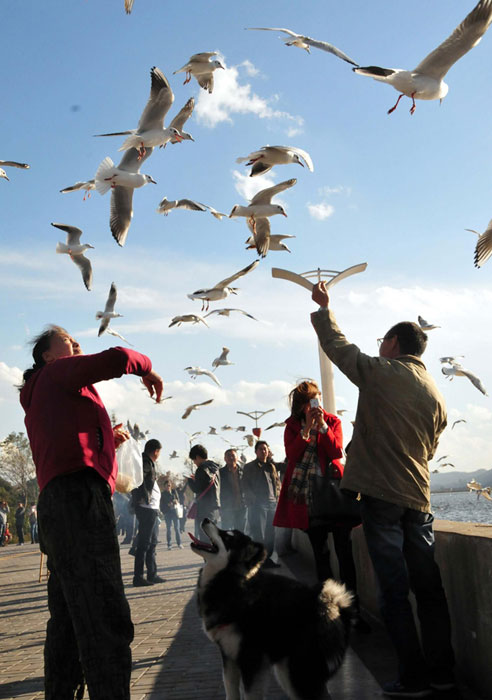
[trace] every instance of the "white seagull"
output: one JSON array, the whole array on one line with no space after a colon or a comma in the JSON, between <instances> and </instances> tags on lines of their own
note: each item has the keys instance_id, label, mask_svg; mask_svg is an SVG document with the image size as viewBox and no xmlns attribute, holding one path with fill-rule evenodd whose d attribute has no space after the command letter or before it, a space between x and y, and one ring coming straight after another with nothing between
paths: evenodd
<instances>
[{"instance_id":1,"label":"white seagull","mask_svg":"<svg viewBox=\"0 0 492 700\"><path fill-rule=\"evenodd\" d=\"M254 27L252 28L245 28L249 30L256 30L282 32L287 34L287 38L283 38L284 42L286 46L295 46L304 50L310 53L310 47L317 48L332 54L345 61L355 66L359 65L343 52L333 45L329 43L310 38L308 36L296 33L291 30L284 28L276 28Z\"/></svg>"},{"instance_id":2,"label":"white seagull","mask_svg":"<svg viewBox=\"0 0 492 700\"><path fill-rule=\"evenodd\" d=\"M440 362L442 363L455 364L455 363L459 364L461 363L457 363L457 358L463 359L465 357L461 355L459 356L448 356L439 358Z\"/></svg>"},{"instance_id":3,"label":"white seagull","mask_svg":"<svg viewBox=\"0 0 492 700\"><path fill-rule=\"evenodd\" d=\"M96 189L95 181L96 180L92 179L87 181L81 181L77 182L73 185L60 190L60 193L66 193L80 190L84 190L85 192L83 199L84 201L91 196L91 191Z\"/></svg>"},{"instance_id":4,"label":"white seagull","mask_svg":"<svg viewBox=\"0 0 492 700\"><path fill-rule=\"evenodd\" d=\"M255 317L248 313L243 310L234 308L224 308L220 309L213 310L208 312L204 317L205 318L213 314L217 314L223 316L229 317L231 312L238 312L253 320L258 321Z\"/></svg>"},{"instance_id":5,"label":"white seagull","mask_svg":"<svg viewBox=\"0 0 492 700\"><path fill-rule=\"evenodd\" d=\"M164 128L164 119L174 100L174 95L168 82L161 70L154 66L151 70L151 90L149 99L141 116L137 129L94 135L98 137L129 135L119 150L138 149L140 159L146 154L146 147L162 146L172 139L182 140L180 132L174 127Z\"/></svg>"},{"instance_id":6,"label":"white seagull","mask_svg":"<svg viewBox=\"0 0 492 700\"><path fill-rule=\"evenodd\" d=\"M231 349L223 346L221 355L213 360L212 367L217 368L220 366L224 366L233 365L234 363L228 360L227 357Z\"/></svg>"},{"instance_id":7,"label":"white seagull","mask_svg":"<svg viewBox=\"0 0 492 700\"><path fill-rule=\"evenodd\" d=\"M251 153L246 157L239 157L235 160L238 164L246 161L246 166L253 166L249 177L267 173L276 165L295 163L304 167L304 162L312 173L314 169L312 160L309 154L305 151L296 147L284 146L263 146L258 150Z\"/></svg>"},{"instance_id":8,"label":"white seagull","mask_svg":"<svg viewBox=\"0 0 492 700\"><path fill-rule=\"evenodd\" d=\"M183 84L187 84L191 80L191 76L194 76L201 87L211 93L213 92L214 82L213 72L218 69L224 69L224 66L217 60L211 60L218 52L201 52L191 56L187 63L181 68L173 72L173 75L184 71L187 75Z\"/></svg>"},{"instance_id":9,"label":"white seagull","mask_svg":"<svg viewBox=\"0 0 492 700\"><path fill-rule=\"evenodd\" d=\"M276 422L267 427L265 430L269 430L274 428L277 427L283 427L286 425L285 421L281 421L283 422Z\"/></svg>"},{"instance_id":10,"label":"white seagull","mask_svg":"<svg viewBox=\"0 0 492 700\"><path fill-rule=\"evenodd\" d=\"M193 112L195 104L195 99L191 97L172 120L170 123L169 128L173 128L177 130L180 136L173 135L169 141L172 145L178 143L184 140L189 140L194 141L192 135L183 131L183 127L186 122L191 116ZM163 144L162 148L165 148L167 144Z\"/></svg>"},{"instance_id":11,"label":"white seagull","mask_svg":"<svg viewBox=\"0 0 492 700\"><path fill-rule=\"evenodd\" d=\"M107 329L111 319L123 316L113 310L117 299L117 288L113 281L111 285L109 293L106 302L104 311L97 311L95 318L101 321L98 332L98 337L102 335Z\"/></svg>"},{"instance_id":12,"label":"white seagull","mask_svg":"<svg viewBox=\"0 0 492 700\"><path fill-rule=\"evenodd\" d=\"M197 376L204 375L210 378L220 387L221 385L219 381L216 377L213 372L207 369L201 368L197 366L190 366L183 369L187 371L192 378L196 379Z\"/></svg>"},{"instance_id":13,"label":"white seagull","mask_svg":"<svg viewBox=\"0 0 492 700\"><path fill-rule=\"evenodd\" d=\"M293 238L297 237L293 235L286 235L270 234L269 239L269 244L268 251L280 251L291 252L291 251L286 244L282 242L284 239ZM257 248L254 235L251 235L245 242L247 249L253 249ZM257 238L258 236L258 222L257 223ZM263 220L268 222L268 219L267 219Z\"/></svg>"},{"instance_id":14,"label":"white seagull","mask_svg":"<svg viewBox=\"0 0 492 700\"><path fill-rule=\"evenodd\" d=\"M236 295L238 288L229 286L231 283L240 277L245 275L257 267L260 261L256 260L254 262L233 275L217 283L214 287L205 289L197 289L194 293L186 295L193 300L198 299L202 299L202 310L208 310L210 301L217 301L226 298L231 293Z\"/></svg>"},{"instance_id":15,"label":"white seagull","mask_svg":"<svg viewBox=\"0 0 492 700\"><path fill-rule=\"evenodd\" d=\"M208 433L206 434L213 435L217 435L217 432L215 427L211 426L209 426L210 429Z\"/></svg>"},{"instance_id":16,"label":"white seagull","mask_svg":"<svg viewBox=\"0 0 492 700\"><path fill-rule=\"evenodd\" d=\"M106 333L108 333L113 336L120 338L123 341L129 345L133 347L133 344L131 343L122 335L120 333L109 327L106 329ZM162 402L165 399L161 399ZM170 397L165 397L168 398L172 398Z\"/></svg>"},{"instance_id":17,"label":"white seagull","mask_svg":"<svg viewBox=\"0 0 492 700\"><path fill-rule=\"evenodd\" d=\"M471 382L480 392L486 396L488 396L487 392L484 386L479 377L474 374L470 371L464 368L458 363L454 363L449 367L443 367L442 372L445 376L451 380L456 376L463 376L468 378Z\"/></svg>"},{"instance_id":18,"label":"white seagull","mask_svg":"<svg viewBox=\"0 0 492 700\"><path fill-rule=\"evenodd\" d=\"M425 320L424 318L419 315L418 318L418 322L421 329L425 331L429 331L435 329L440 328L440 326L435 325Z\"/></svg>"},{"instance_id":19,"label":"white seagull","mask_svg":"<svg viewBox=\"0 0 492 700\"><path fill-rule=\"evenodd\" d=\"M94 249L93 245L80 243L80 238L82 234L82 230L76 227L59 223L52 223L51 225L66 232L67 236L66 243L57 242L56 253L63 254L68 254L81 271L83 280L87 290L91 291L92 279L92 269L90 260L84 256L84 252L89 249Z\"/></svg>"},{"instance_id":20,"label":"white seagull","mask_svg":"<svg viewBox=\"0 0 492 700\"><path fill-rule=\"evenodd\" d=\"M168 327L172 327L176 325L179 326L183 323L190 323L197 324L201 322L206 326L209 327L204 318L198 315L194 314L186 314L173 317Z\"/></svg>"},{"instance_id":21,"label":"white seagull","mask_svg":"<svg viewBox=\"0 0 492 700\"><path fill-rule=\"evenodd\" d=\"M474 259L474 263L475 267L479 268L489 259L492 254L492 219L486 229L482 234L472 229L464 229L478 235L478 240L475 248Z\"/></svg>"},{"instance_id":22,"label":"white seagull","mask_svg":"<svg viewBox=\"0 0 492 700\"><path fill-rule=\"evenodd\" d=\"M197 410L199 407L211 404L213 401L213 399L210 399L203 402L195 404L193 404L187 407L183 415L182 414L182 419L185 419L190 415L193 410Z\"/></svg>"},{"instance_id":23,"label":"white seagull","mask_svg":"<svg viewBox=\"0 0 492 700\"><path fill-rule=\"evenodd\" d=\"M209 210L214 217L220 220L227 215L222 213L207 205L186 198L178 200L169 200L164 197L161 201L156 211L161 214L168 215L171 210L176 209L182 209L194 211L205 211Z\"/></svg>"},{"instance_id":24,"label":"white seagull","mask_svg":"<svg viewBox=\"0 0 492 700\"><path fill-rule=\"evenodd\" d=\"M492 0L481 0L449 37L419 63L416 68L410 71L399 69L388 69L377 66L357 67L353 68L354 72L371 77L379 81L387 83L401 93L395 105L388 110L388 114L394 111L404 94L412 99L411 115L415 110L415 99L430 100L438 99L442 101L447 94L449 88L443 79L450 68L471 49L477 45L492 21Z\"/></svg>"},{"instance_id":25,"label":"white seagull","mask_svg":"<svg viewBox=\"0 0 492 700\"><path fill-rule=\"evenodd\" d=\"M23 169L29 169L30 165L13 161L8 161L0 160L0 166L7 167L13 167ZM6 171L1 167L0 168L0 177L9 181L9 177L7 175Z\"/></svg>"},{"instance_id":26,"label":"white seagull","mask_svg":"<svg viewBox=\"0 0 492 700\"><path fill-rule=\"evenodd\" d=\"M141 157L136 149L132 149L125 152L119 164L115 166L109 157L105 158L99 167L95 177L96 189L103 195L111 188L110 222L110 227L113 237L120 246L124 247L133 215L133 197L134 189L150 183L156 184L155 180L149 175L140 174L139 170L144 161L151 155L153 148L147 148L145 156Z\"/></svg>"},{"instance_id":27,"label":"white seagull","mask_svg":"<svg viewBox=\"0 0 492 700\"><path fill-rule=\"evenodd\" d=\"M277 214L281 214L287 218L287 214L281 205L271 203L272 198L277 194L295 185L297 180L293 178L262 190L257 193L251 200L247 206L235 205L231 211L229 218L240 217L246 217L253 227L254 235L256 231L256 220L263 218L267 218Z\"/></svg>"}]
</instances>

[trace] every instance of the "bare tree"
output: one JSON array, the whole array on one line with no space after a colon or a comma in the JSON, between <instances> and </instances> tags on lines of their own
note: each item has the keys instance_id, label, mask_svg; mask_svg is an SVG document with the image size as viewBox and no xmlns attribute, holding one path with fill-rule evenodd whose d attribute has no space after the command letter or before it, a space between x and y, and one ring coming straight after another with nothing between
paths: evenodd
<instances>
[{"instance_id":1,"label":"bare tree","mask_svg":"<svg viewBox=\"0 0 492 700\"><path fill-rule=\"evenodd\" d=\"M29 442L24 433L20 432L19 433L11 432L4 440L0 442L0 463L3 477L22 495L25 503L29 500L35 500L36 494L35 478L36 473Z\"/></svg>"}]
</instances>

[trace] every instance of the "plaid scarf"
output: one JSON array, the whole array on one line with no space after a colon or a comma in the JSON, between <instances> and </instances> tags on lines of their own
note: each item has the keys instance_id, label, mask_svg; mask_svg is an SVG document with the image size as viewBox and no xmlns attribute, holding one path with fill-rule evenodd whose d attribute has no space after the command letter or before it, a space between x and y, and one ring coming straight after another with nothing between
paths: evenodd
<instances>
[{"instance_id":1,"label":"plaid scarf","mask_svg":"<svg viewBox=\"0 0 492 700\"><path fill-rule=\"evenodd\" d=\"M319 463L317 452L317 430L310 430L310 440L307 444L306 448L300 461L296 465L293 471L287 494L289 500L297 504L305 504L309 507L312 502L312 494L315 487L314 482Z\"/></svg>"}]
</instances>

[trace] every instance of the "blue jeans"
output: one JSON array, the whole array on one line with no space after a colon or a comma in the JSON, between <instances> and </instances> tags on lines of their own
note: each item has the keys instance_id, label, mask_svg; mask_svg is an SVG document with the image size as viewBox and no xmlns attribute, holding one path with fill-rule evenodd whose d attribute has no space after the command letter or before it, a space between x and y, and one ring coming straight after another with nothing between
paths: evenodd
<instances>
[{"instance_id":1,"label":"blue jeans","mask_svg":"<svg viewBox=\"0 0 492 700\"><path fill-rule=\"evenodd\" d=\"M166 526L167 541L167 545L171 546L172 526L174 526L175 536L177 546L181 545L180 526L180 522L175 510L171 511L164 514Z\"/></svg>"},{"instance_id":2,"label":"blue jeans","mask_svg":"<svg viewBox=\"0 0 492 700\"><path fill-rule=\"evenodd\" d=\"M400 681L404 684L413 684L417 682L446 682L453 679L454 654L451 645L451 629L447 603L438 567L434 559L435 542L432 527L434 518L432 514L406 508L367 496L362 496L361 505L362 522L367 545L379 585L381 613L398 656ZM409 599L410 589L415 594L422 641L420 645Z\"/></svg>"},{"instance_id":3,"label":"blue jeans","mask_svg":"<svg viewBox=\"0 0 492 700\"><path fill-rule=\"evenodd\" d=\"M274 533L273 520L276 509L276 502L264 504L257 504L248 506L247 516L248 518L248 534L254 541L263 543L267 552L267 557L271 557L274 547Z\"/></svg>"}]
</instances>

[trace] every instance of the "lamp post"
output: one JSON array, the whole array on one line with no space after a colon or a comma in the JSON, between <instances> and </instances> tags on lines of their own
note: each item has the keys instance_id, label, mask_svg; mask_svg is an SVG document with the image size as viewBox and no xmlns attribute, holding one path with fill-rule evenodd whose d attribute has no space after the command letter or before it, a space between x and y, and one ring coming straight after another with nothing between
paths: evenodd
<instances>
[{"instance_id":1,"label":"lamp post","mask_svg":"<svg viewBox=\"0 0 492 700\"><path fill-rule=\"evenodd\" d=\"M259 439L261 435L261 428L258 427L258 420L267 414L275 410L273 408L266 411L258 411L258 410L251 412L236 411L237 414L245 415L255 421L255 427L252 431L255 436Z\"/></svg>"},{"instance_id":2,"label":"lamp post","mask_svg":"<svg viewBox=\"0 0 492 700\"><path fill-rule=\"evenodd\" d=\"M342 280L353 275L364 271L367 267L367 263L362 263L348 268L342 271L326 270L317 269L299 274L280 268L272 268L272 277L287 280L296 283L312 292L314 284L309 279L315 279L317 283L323 280L327 281L327 288L329 289ZM318 341L318 348L320 367L321 384L323 407L328 412L334 414L336 410L335 401L333 367L331 362L320 346Z\"/></svg>"}]
</instances>

